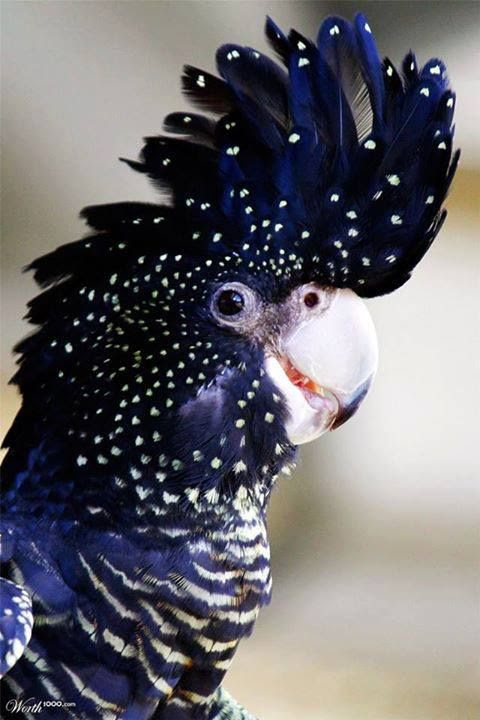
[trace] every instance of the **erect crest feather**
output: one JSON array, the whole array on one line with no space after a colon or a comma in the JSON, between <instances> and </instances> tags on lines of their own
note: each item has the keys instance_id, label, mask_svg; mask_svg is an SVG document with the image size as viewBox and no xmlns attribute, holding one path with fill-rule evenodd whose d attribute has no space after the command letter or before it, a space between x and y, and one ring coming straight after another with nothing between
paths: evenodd
<instances>
[{"instance_id":1,"label":"erect crest feather","mask_svg":"<svg viewBox=\"0 0 480 720\"><path fill-rule=\"evenodd\" d=\"M269 253L277 259L280 251L293 262L284 261L283 270L290 282L301 265L303 280L354 289L359 295L372 296L388 292L404 283L433 240L444 219L443 203L456 168L459 152L452 154L454 95L449 89L444 63L433 58L420 70L412 52L407 53L399 73L388 59L381 61L367 19L359 13L352 24L339 17L327 17L319 31L316 44L292 30L287 36L267 17L266 34L284 67L248 46L224 45L217 52L218 77L187 65L182 86L193 104L217 117L177 112L167 116L164 127L170 135L147 138L139 161L125 161L134 169L147 175L161 191L171 193L171 208L130 203L89 208L83 214L94 229L101 232L127 233L132 240L154 230L160 247L177 245L185 252L207 255L212 252L212 240L221 234L222 242L214 247L215 253L233 250L254 257L259 249L267 273ZM76 248L80 258L82 244L57 252L34 264L39 282L59 274L58 267ZM169 219L156 227L151 222L160 215Z\"/></svg>"}]
</instances>

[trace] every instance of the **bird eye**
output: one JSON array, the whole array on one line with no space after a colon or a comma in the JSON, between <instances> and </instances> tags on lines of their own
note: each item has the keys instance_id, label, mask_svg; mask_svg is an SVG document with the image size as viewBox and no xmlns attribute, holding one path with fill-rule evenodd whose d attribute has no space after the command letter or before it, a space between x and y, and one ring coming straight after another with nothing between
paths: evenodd
<instances>
[{"instance_id":1,"label":"bird eye","mask_svg":"<svg viewBox=\"0 0 480 720\"><path fill-rule=\"evenodd\" d=\"M304 303L308 308L312 308L318 305L319 301L319 297L317 293L312 291L309 292L304 295Z\"/></svg>"},{"instance_id":2,"label":"bird eye","mask_svg":"<svg viewBox=\"0 0 480 720\"><path fill-rule=\"evenodd\" d=\"M212 298L210 305L210 309L213 316L219 324L226 325L243 330L247 329L251 323L256 321L261 307L261 303L256 293L249 287L239 282L233 281L224 284L217 289Z\"/></svg>"},{"instance_id":3,"label":"bird eye","mask_svg":"<svg viewBox=\"0 0 480 720\"><path fill-rule=\"evenodd\" d=\"M229 289L221 292L216 300L218 311L225 316L233 316L239 314L243 309L245 305L245 300L242 294L238 291L234 289Z\"/></svg>"}]
</instances>

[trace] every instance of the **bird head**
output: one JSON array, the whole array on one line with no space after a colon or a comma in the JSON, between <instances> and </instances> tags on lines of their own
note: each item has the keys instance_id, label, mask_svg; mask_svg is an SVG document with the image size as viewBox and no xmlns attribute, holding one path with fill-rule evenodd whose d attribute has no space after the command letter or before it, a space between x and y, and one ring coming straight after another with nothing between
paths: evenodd
<instances>
[{"instance_id":1,"label":"bird head","mask_svg":"<svg viewBox=\"0 0 480 720\"><path fill-rule=\"evenodd\" d=\"M378 353L376 336L373 324L365 305L359 297L350 290L322 286L314 282L295 284L284 289L275 282L269 292L240 274L237 278L220 282L211 295L209 309L211 318L216 325L230 332L241 353L251 357L258 357L257 376L267 376L276 389L274 400L285 407L283 413L285 434L290 442L297 445L312 440L327 431L340 425L353 415L368 391L376 370ZM264 420L275 417L271 412L265 414ZM238 423L242 427L247 423L241 418ZM268 404L266 397L260 405Z\"/></svg>"},{"instance_id":2,"label":"bird head","mask_svg":"<svg viewBox=\"0 0 480 720\"><path fill-rule=\"evenodd\" d=\"M400 75L389 60L380 61L367 20L358 14L353 25L340 18L328 18L321 27L316 45L294 31L287 37L268 19L266 32L284 67L248 47L225 45L216 53L220 78L187 66L183 78L185 94L208 114L173 113L165 119L166 135L147 139L140 161L124 161L170 194L170 205L123 203L86 208L82 215L95 232L32 263L38 283L51 287L31 303L30 318L40 329L18 347L23 357L16 380L24 396L24 406L5 442L11 449L6 459L16 471L13 498L22 484L41 506L45 497L63 513L103 520L120 511L151 523L171 507L190 507L206 496L214 504L220 496L248 493L263 502L277 473L291 464L297 446L341 425L357 410L372 382L377 365L377 341L372 321L362 298L384 294L402 285L428 248L446 216L441 207L459 158L451 155L454 94L448 89L443 63L432 59L420 70L409 52ZM42 452L22 454L26 436ZM29 463L36 472L22 475Z\"/></svg>"}]
</instances>

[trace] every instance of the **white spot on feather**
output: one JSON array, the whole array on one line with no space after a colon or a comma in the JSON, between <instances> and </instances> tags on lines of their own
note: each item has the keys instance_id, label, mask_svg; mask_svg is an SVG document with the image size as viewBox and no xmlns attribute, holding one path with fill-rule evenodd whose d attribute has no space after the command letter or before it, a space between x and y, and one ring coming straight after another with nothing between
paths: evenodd
<instances>
[{"instance_id":1,"label":"white spot on feather","mask_svg":"<svg viewBox=\"0 0 480 720\"><path fill-rule=\"evenodd\" d=\"M245 464L242 460L239 460L233 467L235 474L238 474L247 470L247 466Z\"/></svg>"},{"instance_id":2,"label":"white spot on feather","mask_svg":"<svg viewBox=\"0 0 480 720\"><path fill-rule=\"evenodd\" d=\"M166 504L171 504L176 502L180 499L180 495L171 494L164 490L163 495L163 499Z\"/></svg>"},{"instance_id":3,"label":"white spot on feather","mask_svg":"<svg viewBox=\"0 0 480 720\"><path fill-rule=\"evenodd\" d=\"M395 174L390 174L392 175L387 175L387 181L393 186L397 186L400 184L400 180L399 176Z\"/></svg>"}]
</instances>

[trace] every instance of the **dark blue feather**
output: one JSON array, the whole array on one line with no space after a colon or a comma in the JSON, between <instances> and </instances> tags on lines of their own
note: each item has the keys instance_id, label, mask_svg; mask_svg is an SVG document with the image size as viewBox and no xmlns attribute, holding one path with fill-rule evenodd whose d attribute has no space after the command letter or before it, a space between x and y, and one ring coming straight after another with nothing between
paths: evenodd
<instances>
[{"instance_id":1,"label":"dark blue feather","mask_svg":"<svg viewBox=\"0 0 480 720\"><path fill-rule=\"evenodd\" d=\"M290 45L288 39L282 31L269 16L267 16L265 26L265 33L270 44L284 64L288 66L290 53Z\"/></svg>"},{"instance_id":2,"label":"dark blue feather","mask_svg":"<svg viewBox=\"0 0 480 720\"><path fill-rule=\"evenodd\" d=\"M366 85L367 85L373 114L372 121L372 131L378 137L382 137L384 129L384 95L385 95L381 61L379 57L375 41L367 19L362 13L358 13L355 17L354 24L358 47L358 59Z\"/></svg>"}]
</instances>

